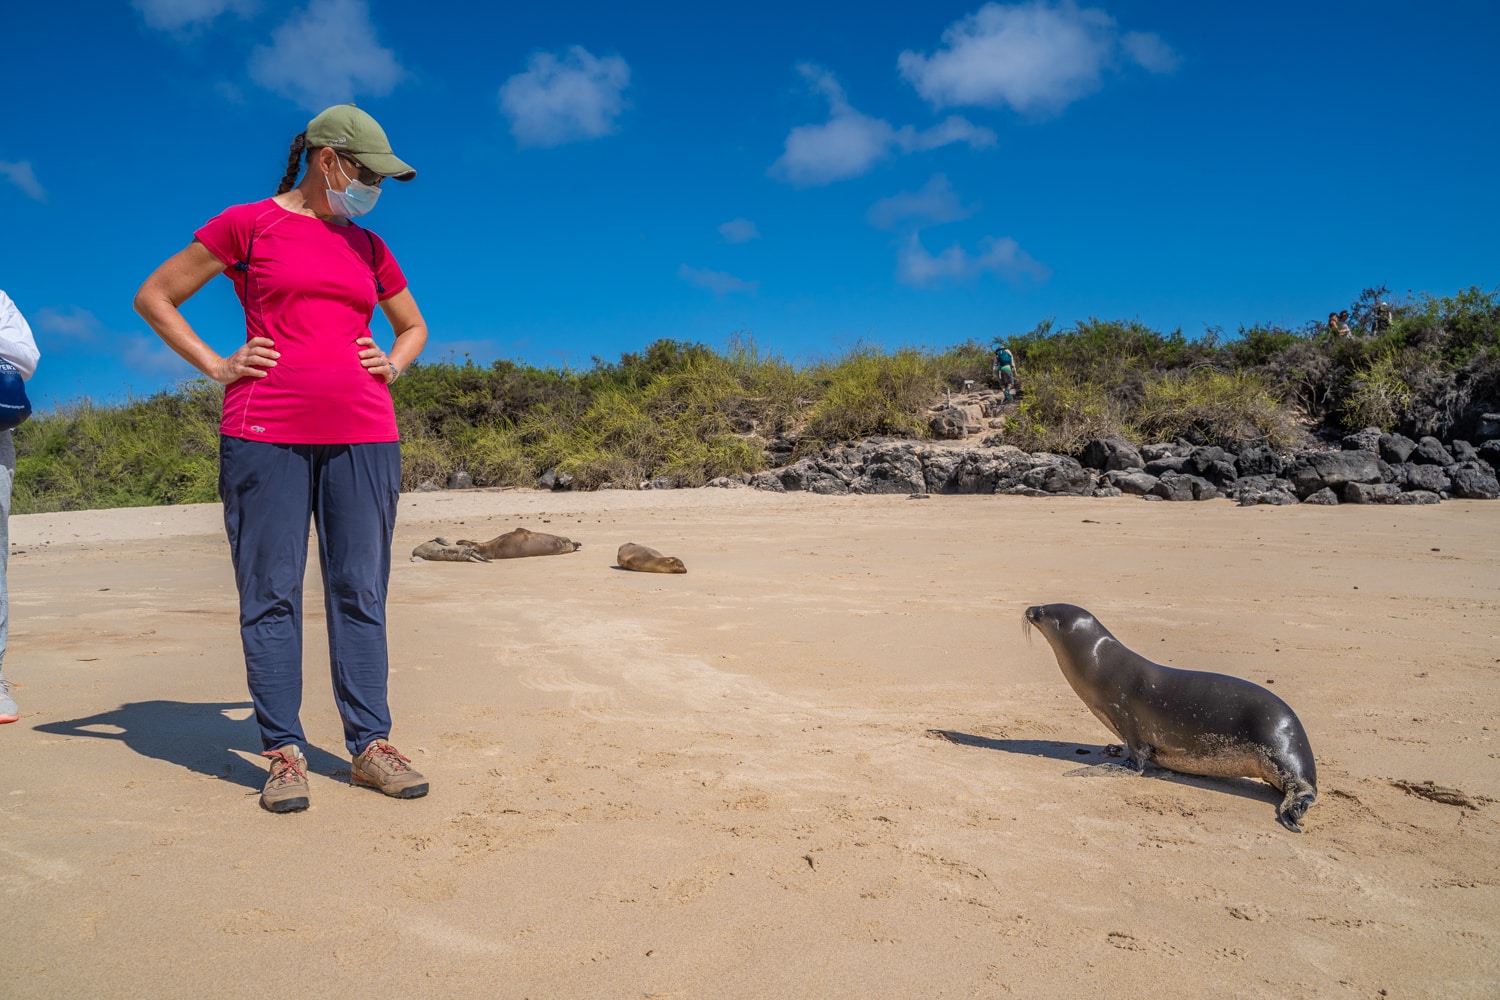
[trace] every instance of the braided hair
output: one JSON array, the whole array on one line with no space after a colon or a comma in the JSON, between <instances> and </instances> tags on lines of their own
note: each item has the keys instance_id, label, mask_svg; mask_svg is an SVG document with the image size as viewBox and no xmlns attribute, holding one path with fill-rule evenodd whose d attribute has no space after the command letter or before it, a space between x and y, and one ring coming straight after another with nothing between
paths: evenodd
<instances>
[{"instance_id":1,"label":"braided hair","mask_svg":"<svg viewBox=\"0 0 1500 1000\"><path fill-rule=\"evenodd\" d=\"M299 161L307 147L304 133L299 134L292 140L285 174L281 181L277 191L277 195L288 192L295 184L299 170Z\"/></svg>"}]
</instances>

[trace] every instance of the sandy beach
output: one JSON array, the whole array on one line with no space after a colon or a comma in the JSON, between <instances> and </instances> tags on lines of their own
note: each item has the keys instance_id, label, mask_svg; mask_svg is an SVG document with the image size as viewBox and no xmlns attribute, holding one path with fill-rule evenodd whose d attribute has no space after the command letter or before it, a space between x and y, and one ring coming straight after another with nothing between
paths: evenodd
<instances>
[{"instance_id":1,"label":"sandy beach","mask_svg":"<svg viewBox=\"0 0 1500 1000\"><path fill-rule=\"evenodd\" d=\"M401 802L353 786L332 701L316 558L307 578L305 702L312 808L275 816L257 806L265 765L245 688L229 554L217 505L12 517L10 676L24 715L0 730L0 871L5 997L1003 997L1494 997L1500 994L1500 530L1500 503L1321 508L1006 497L834 497L711 490L577 494L487 491L403 495L390 593L394 741L432 781L429 797ZM1112 738L1067 685L1044 638L1022 635L1022 610L1047 601L1084 605L1132 649L1174 666L1231 673L1269 686L1298 712L1318 757L1319 795L1299 836L1275 823L1276 792L1260 782L1096 771ZM409 563L406 553L434 535L485 539L519 525L583 542L577 554L487 564ZM633 574L612 567L617 546L629 540L682 557L687 576ZM1403 780L1459 788L1467 805L1432 800L1397 786Z\"/></svg>"}]
</instances>

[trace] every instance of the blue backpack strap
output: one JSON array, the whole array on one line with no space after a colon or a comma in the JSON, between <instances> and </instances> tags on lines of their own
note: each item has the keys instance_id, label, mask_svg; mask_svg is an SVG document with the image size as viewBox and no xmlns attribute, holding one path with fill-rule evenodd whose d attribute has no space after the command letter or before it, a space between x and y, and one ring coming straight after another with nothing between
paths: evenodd
<instances>
[{"instance_id":1,"label":"blue backpack strap","mask_svg":"<svg viewBox=\"0 0 1500 1000\"><path fill-rule=\"evenodd\" d=\"M370 249L370 262L372 274L375 281L377 292L377 297L382 297L385 293L385 289L379 277L377 268L378 264L376 246L373 235L369 230L361 228L366 234Z\"/></svg>"},{"instance_id":2,"label":"blue backpack strap","mask_svg":"<svg viewBox=\"0 0 1500 1000\"><path fill-rule=\"evenodd\" d=\"M255 236L255 229L253 224L243 261L242 260L234 262L231 266L236 270L242 273L248 273L250 269L250 264L253 254L253 247Z\"/></svg>"}]
</instances>

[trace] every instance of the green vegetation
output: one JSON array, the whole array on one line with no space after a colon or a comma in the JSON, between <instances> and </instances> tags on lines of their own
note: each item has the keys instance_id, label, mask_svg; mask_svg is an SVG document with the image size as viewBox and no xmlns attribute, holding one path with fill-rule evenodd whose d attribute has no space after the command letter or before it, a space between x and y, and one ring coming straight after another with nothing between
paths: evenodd
<instances>
[{"instance_id":1,"label":"green vegetation","mask_svg":"<svg viewBox=\"0 0 1500 1000\"><path fill-rule=\"evenodd\" d=\"M991 346L971 342L943 350L857 346L840 357L798 366L738 339L719 352L700 344L661 340L611 363L598 358L584 371L541 369L502 360L483 367L470 361L414 364L392 389L403 437L404 489L465 469L478 486L531 486L548 469L571 476L579 489L662 480L685 487L768 467L768 451L783 458L871 435L919 437L926 433L925 409L967 380L988 384ZM1007 418L1003 439L1024 449L1076 454L1090 438L1115 433L1137 443L1178 438L1233 447L1252 441L1292 448L1316 431L1339 432L1370 426L1446 437L1485 410L1500 409L1500 295L1474 288L1443 298L1422 297L1384 307L1386 289L1368 289L1352 307L1356 337L1333 338L1316 323L1298 331L1255 325L1224 341L1213 331L1197 339L1153 330L1138 322L1089 319L1059 331L1047 320L1028 333L1003 338L1016 357L1025 394ZM215 501L220 388L198 379L142 400L107 407L83 402L35 417L16 431L18 460L15 512Z\"/></svg>"},{"instance_id":2,"label":"green vegetation","mask_svg":"<svg viewBox=\"0 0 1500 1000\"><path fill-rule=\"evenodd\" d=\"M198 379L140 402L119 406L98 406L85 401L31 419L14 431L18 463L11 504L15 513L74 509L207 502L217 500L218 429L222 394L217 384Z\"/></svg>"}]
</instances>

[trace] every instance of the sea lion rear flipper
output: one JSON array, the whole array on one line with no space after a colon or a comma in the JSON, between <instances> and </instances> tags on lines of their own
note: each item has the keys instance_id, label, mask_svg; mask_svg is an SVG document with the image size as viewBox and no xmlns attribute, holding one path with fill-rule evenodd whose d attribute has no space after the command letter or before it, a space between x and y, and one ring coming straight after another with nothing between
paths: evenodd
<instances>
[{"instance_id":1,"label":"sea lion rear flipper","mask_svg":"<svg viewBox=\"0 0 1500 1000\"><path fill-rule=\"evenodd\" d=\"M1303 832L1300 823L1303 816L1316 799L1316 791L1303 780L1288 781L1285 797L1277 809L1277 821L1292 832Z\"/></svg>"}]
</instances>

